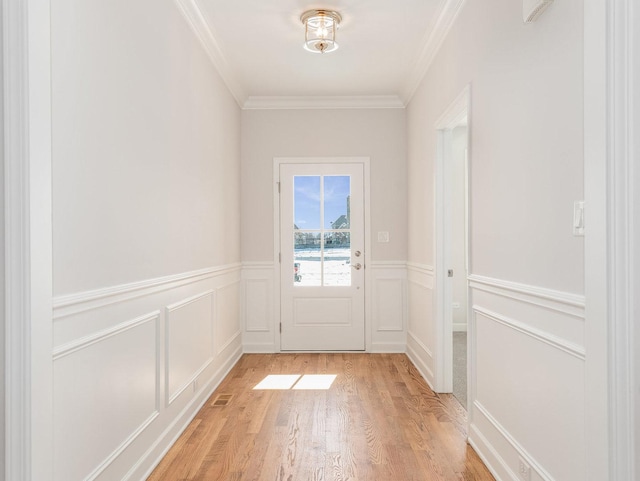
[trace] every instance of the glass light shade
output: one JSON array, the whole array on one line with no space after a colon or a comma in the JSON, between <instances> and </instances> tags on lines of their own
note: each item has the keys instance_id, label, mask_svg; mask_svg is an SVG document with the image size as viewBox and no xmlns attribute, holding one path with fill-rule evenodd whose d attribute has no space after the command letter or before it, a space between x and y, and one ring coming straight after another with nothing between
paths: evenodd
<instances>
[{"instance_id":1,"label":"glass light shade","mask_svg":"<svg viewBox=\"0 0 640 481\"><path fill-rule=\"evenodd\" d=\"M315 53L327 53L337 50L338 45L335 40L336 30L341 20L341 16L336 12L324 10L312 10L304 13L301 17L301 21L305 26L305 41L304 48L308 51Z\"/></svg>"}]
</instances>

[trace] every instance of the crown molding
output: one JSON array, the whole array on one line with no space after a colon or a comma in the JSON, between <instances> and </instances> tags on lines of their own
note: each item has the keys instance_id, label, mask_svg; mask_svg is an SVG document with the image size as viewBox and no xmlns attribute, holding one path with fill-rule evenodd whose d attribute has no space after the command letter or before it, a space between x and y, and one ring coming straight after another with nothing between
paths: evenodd
<instances>
[{"instance_id":1,"label":"crown molding","mask_svg":"<svg viewBox=\"0 0 640 481\"><path fill-rule=\"evenodd\" d=\"M434 28L423 39L423 47L415 62L415 66L406 83L403 92L402 98L405 104L409 103L427 72L450 30L462 9L466 0L443 0Z\"/></svg>"},{"instance_id":2,"label":"crown molding","mask_svg":"<svg viewBox=\"0 0 640 481\"><path fill-rule=\"evenodd\" d=\"M242 106L247 96L240 83L235 76L220 47L210 26L206 20L198 4L198 0L175 0L176 4L193 31L202 44L205 50L221 78L239 106Z\"/></svg>"},{"instance_id":3,"label":"crown molding","mask_svg":"<svg viewBox=\"0 0 640 481\"><path fill-rule=\"evenodd\" d=\"M382 95L380 96L249 96L241 107L245 110L308 109L404 109L405 105L399 96L393 95Z\"/></svg>"}]
</instances>

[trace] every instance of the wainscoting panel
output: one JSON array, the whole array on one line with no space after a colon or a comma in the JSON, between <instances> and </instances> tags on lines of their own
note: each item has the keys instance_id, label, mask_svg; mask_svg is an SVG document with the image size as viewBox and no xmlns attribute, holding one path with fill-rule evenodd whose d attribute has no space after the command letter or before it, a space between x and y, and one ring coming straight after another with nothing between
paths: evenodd
<instances>
[{"instance_id":1,"label":"wainscoting panel","mask_svg":"<svg viewBox=\"0 0 640 481\"><path fill-rule=\"evenodd\" d=\"M520 481L517 473L519 457L531 465L531 481L577 481L585 479L584 464L585 437L584 428L585 404L585 351L583 342L584 297L500 280L470 276L473 312L470 329L472 336L470 391L471 402L469 440L501 480Z\"/></svg>"},{"instance_id":2,"label":"wainscoting panel","mask_svg":"<svg viewBox=\"0 0 640 481\"><path fill-rule=\"evenodd\" d=\"M369 352L406 352L406 336L408 321L407 309L406 264L402 262L373 262L367 267L369 284L367 288L367 315L366 324ZM274 264L269 262L243 263L242 278L242 294L241 309L243 331L242 335L244 352L277 352L279 348L278 336L279 303L275 296Z\"/></svg>"},{"instance_id":3,"label":"wainscoting panel","mask_svg":"<svg viewBox=\"0 0 640 481\"><path fill-rule=\"evenodd\" d=\"M411 360L431 387L435 386L435 363L434 354L435 329L434 306L434 272L431 266L414 263L407 263L407 273L409 293L407 347L407 354Z\"/></svg>"},{"instance_id":4,"label":"wainscoting panel","mask_svg":"<svg viewBox=\"0 0 640 481\"><path fill-rule=\"evenodd\" d=\"M399 262L370 262L369 268L371 287L369 296L371 319L370 327L372 352L406 352L407 326L407 277L406 264Z\"/></svg>"},{"instance_id":5,"label":"wainscoting panel","mask_svg":"<svg viewBox=\"0 0 640 481\"><path fill-rule=\"evenodd\" d=\"M240 342L241 333L240 326L240 279L219 287L217 291L216 327L216 338L215 351L217 355L221 354L230 346L235 343Z\"/></svg>"},{"instance_id":6,"label":"wainscoting panel","mask_svg":"<svg viewBox=\"0 0 640 481\"><path fill-rule=\"evenodd\" d=\"M240 263L61 297L54 300L54 408L55 464L54 481L70 481L143 480L241 355L239 306L240 294Z\"/></svg>"},{"instance_id":7,"label":"wainscoting panel","mask_svg":"<svg viewBox=\"0 0 640 481\"><path fill-rule=\"evenodd\" d=\"M57 349L54 355L54 403L57 419L68 421L55 423L54 440L55 480L92 480L108 468L113 459L134 442L138 435L159 415L158 386L159 371L158 360L158 331L159 311L127 322L72 344Z\"/></svg>"},{"instance_id":8,"label":"wainscoting panel","mask_svg":"<svg viewBox=\"0 0 640 481\"><path fill-rule=\"evenodd\" d=\"M262 263L244 263L242 271L242 293L241 312L243 333L242 338L244 352L275 352L279 350L276 340L277 331L275 326L276 322L274 291L274 265L271 261Z\"/></svg>"},{"instance_id":9,"label":"wainscoting panel","mask_svg":"<svg viewBox=\"0 0 640 481\"><path fill-rule=\"evenodd\" d=\"M271 295L273 295L269 280L265 279L244 279L244 286L245 291L244 296L245 328L246 332L269 332L273 326L269 325L270 316L265 315L272 303Z\"/></svg>"},{"instance_id":10,"label":"wainscoting panel","mask_svg":"<svg viewBox=\"0 0 640 481\"><path fill-rule=\"evenodd\" d=\"M167 307L166 312L166 370L167 404L171 404L198 376L213 361L213 289Z\"/></svg>"}]
</instances>

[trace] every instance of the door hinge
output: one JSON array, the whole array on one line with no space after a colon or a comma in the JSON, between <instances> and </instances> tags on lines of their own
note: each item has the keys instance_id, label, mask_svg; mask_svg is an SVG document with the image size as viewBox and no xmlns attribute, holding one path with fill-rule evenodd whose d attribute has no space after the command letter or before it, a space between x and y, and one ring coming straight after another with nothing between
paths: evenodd
<instances>
[{"instance_id":1,"label":"door hinge","mask_svg":"<svg viewBox=\"0 0 640 481\"><path fill-rule=\"evenodd\" d=\"M280 182L277 182L278 191L279 195L281 191L281 186Z\"/></svg>"},{"instance_id":2,"label":"door hinge","mask_svg":"<svg viewBox=\"0 0 640 481\"><path fill-rule=\"evenodd\" d=\"M279 326L279 332L282 333L282 323L280 323Z\"/></svg>"},{"instance_id":3,"label":"door hinge","mask_svg":"<svg viewBox=\"0 0 640 481\"><path fill-rule=\"evenodd\" d=\"M454 273L453 269L449 269L448 272L448 277L453 277Z\"/></svg>"},{"instance_id":4,"label":"door hinge","mask_svg":"<svg viewBox=\"0 0 640 481\"><path fill-rule=\"evenodd\" d=\"M279 253L279 263L281 263L281 253Z\"/></svg>"}]
</instances>

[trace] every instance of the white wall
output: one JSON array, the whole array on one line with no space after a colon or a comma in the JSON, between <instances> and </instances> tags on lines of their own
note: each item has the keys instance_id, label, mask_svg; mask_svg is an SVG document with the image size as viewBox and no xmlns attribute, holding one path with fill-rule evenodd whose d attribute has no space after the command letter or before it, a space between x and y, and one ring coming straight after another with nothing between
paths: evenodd
<instances>
[{"instance_id":1,"label":"white wall","mask_svg":"<svg viewBox=\"0 0 640 481\"><path fill-rule=\"evenodd\" d=\"M54 480L59 481L123 479L141 479L240 355L240 250L239 246L240 144L240 111L173 0L110 1L62 0L52 3L52 85L54 281Z\"/></svg>"},{"instance_id":2,"label":"white wall","mask_svg":"<svg viewBox=\"0 0 640 481\"><path fill-rule=\"evenodd\" d=\"M405 112L401 109L365 109L321 110L246 110L242 112L242 196L241 219L243 272L247 279L244 290L243 313L245 320L245 351L271 351L277 348L274 312L274 300L273 252L274 224L273 201L274 190L273 161L274 157L369 157L371 186L371 256L370 275L373 283L367 288L374 292L382 286L377 280L386 285L384 305L373 306L367 324L375 350L404 350L406 332L405 309L405 263L407 252L407 184ZM377 243L377 231L389 231L390 243ZM380 319L379 313L384 313L385 319Z\"/></svg>"},{"instance_id":3,"label":"white wall","mask_svg":"<svg viewBox=\"0 0 640 481\"><path fill-rule=\"evenodd\" d=\"M407 109L409 172L409 353L426 377L433 379L436 329L431 308L433 302L434 230L434 171L437 139L434 124L467 84L471 86L470 141L471 267L473 316L471 320L470 440L500 480L516 480L519 455L532 466L532 480L576 481L585 479L585 387L583 238L573 237L571 228L573 201L583 199L583 13L581 0L554 2L536 24L525 25L522 21L521 3L504 0L467 2Z\"/></svg>"}]
</instances>

